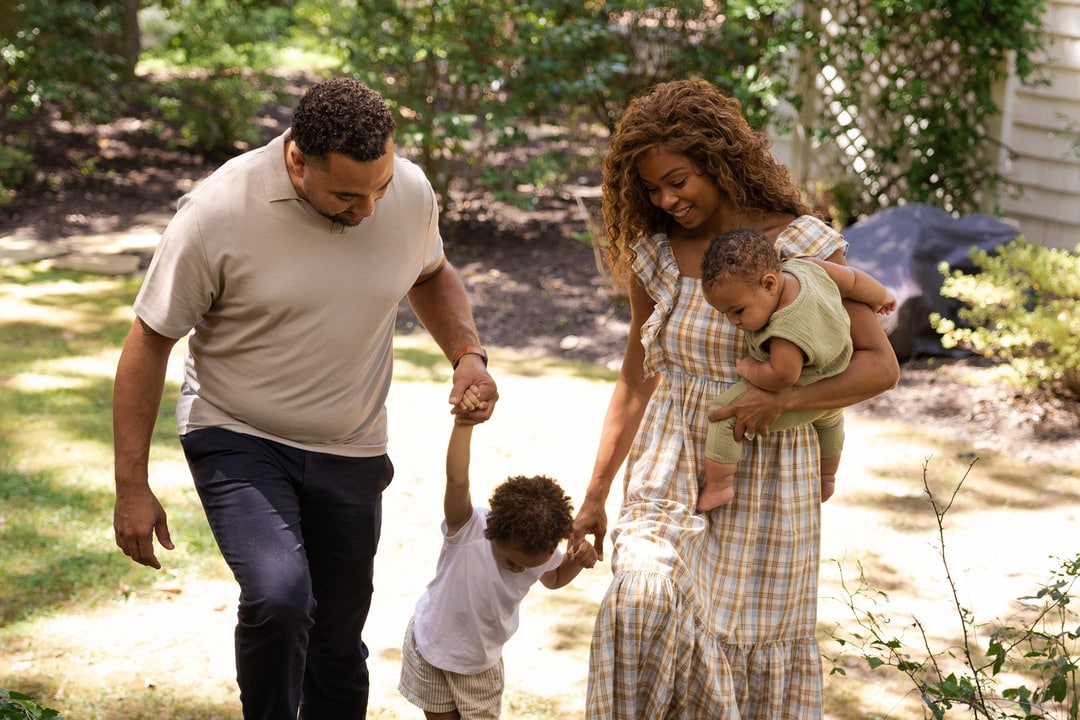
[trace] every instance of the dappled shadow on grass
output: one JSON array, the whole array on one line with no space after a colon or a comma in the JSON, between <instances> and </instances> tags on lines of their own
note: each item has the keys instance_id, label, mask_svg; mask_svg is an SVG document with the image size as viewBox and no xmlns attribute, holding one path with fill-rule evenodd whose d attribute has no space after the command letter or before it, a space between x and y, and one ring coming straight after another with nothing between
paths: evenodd
<instances>
[{"instance_id":1,"label":"dappled shadow on grass","mask_svg":"<svg viewBox=\"0 0 1080 720\"><path fill-rule=\"evenodd\" d=\"M71 720L82 718L99 718L113 720L241 720L240 702L234 701L211 702L202 697L177 693L150 685L143 680L142 668L132 667L130 686L101 685L93 687L85 687L70 683L68 678L47 676L42 674L23 674L13 677L0 677L0 687L12 689L35 698L42 705L58 711L62 717Z\"/></svg>"},{"instance_id":2,"label":"dappled shadow on grass","mask_svg":"<svg viewBox=\"0 0 1080 720\"><path fill-rule=\"evenodd\" d=\"M1080 504L1080 486L1075 482L1079 468L1033 462L1005 452L978 448L937 432L923 431L906 426L897 429L878 433L879 443L901 447L921 447L919 453L905 457L906 449L890 453L890 464L873 466L872 470L878 479L891 481L892 487L875 485L875 478L860 478L856 494L844 499L845 503L876 509L887 508L895 520L893 527L917 534L935 529L934 517L923 483L923 477L939 503L946 502L959 482L964 478L964 484L951 511L954 517L990 510L1036 511ZM901 483L905 489L901 494L896 491L896 483ZM842 460L840 473L845 472Z\"/></svg>"},{"instance_id":3,"label":"dappled shadow on grass","mask_svg":"<svg viewBox=\"0 0 1080 720\"><path fill-rule=\"evenodd\" d=\"M0 436L7 435L12 438L12 452L21 454L48 453L62 437L65 442L88 441L111 447L113 378L104 376L94 377L75 371L41 373L41 385L36 387L24 387L16 383L0 387L0 403L5 409L5 417L0 418ZM153 435L152 442L177 442L174 419L176 398L179 392L179 383L168 382Z\"/></svg>"},{"instance_id":4,"label":"dappled shadow on grass","mask_svg":"<svg viewBox=\"0 0 1080 720\"><path fill-rule=\"evenodd\" d=\"M111 542L113 494L111 478L112 400L114 358L131 324L129 308L138 285L136 280L48 270L33 265L0 268L0 332L4 337L0 352L0 514L0 627L63 607L117 595L120 581L134 566ZM176 443L173 417L178 386L169 382L152 441Z\"/></svg>"},{"instance_id":5,"label":"dappled shadow on grass","mask_svg":"<svg viewBox=\"0 0 1080 720\"><path fill-rule=\"evenodd\" d=\"M489 369L497 384L501 376L514 376L532 378L562 376L613 383L618 373L590 362L569 360L559 360L498 346L487 346L489 357ZM452 377L452 371L445 356L434 341L425 333L400 334L395 337L394 356L395 361L394 382L445 382L449 384Z\"/></svg>"},{"instance_id":6,"label":"dappled shadow on grass","mask_svg":"<svg viewBox=\"0 0 1080 720\"><path fill-rule=\"evenodd\" d=\"M117 595L118 579L130 571L132 562L116 548L101 539L111 524L113 495L108 489L84 489L61 483L47 473L25 474L0 468L0 542L4 549L0 567L0 628L37 614L46 614L56 609L86 602L94 598L109 597Z\"/></svg>"},{"instance_id":7,"label":"dappled shadow on grass","mask_svg":"<svg viewBox=\"0 0 1080 720\"><path fill-rule=\"evenodd\" d=\"M554 593L543 596L542 607L562 619L551 626L550 631L554 636L553 649L557 651L588 654L591 643L591 638L596 616L600 608L599 603L580 588L572 584Z\"/></svg>"}]
</instances>

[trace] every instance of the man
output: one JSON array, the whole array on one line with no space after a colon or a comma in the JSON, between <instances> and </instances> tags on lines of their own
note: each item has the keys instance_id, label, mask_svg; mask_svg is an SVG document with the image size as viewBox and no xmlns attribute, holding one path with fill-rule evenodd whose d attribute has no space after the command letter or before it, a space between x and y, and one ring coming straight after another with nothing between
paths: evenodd
<instances>
[{"instance_id":1,"label":"man","mask_svg":"<svg viewBox=\"0 0 1080 720\"><path fill-rule=\"evenodd\" d=\"M469 385L480 387L482 405L461 417L472 424L487 420L498 398L462 282L443 254L436 199L421 169L394 154L393 121L383 99L360 82L338 77L314 86L301 98L288 131L265 146L229 161L182 201L164 233L134 306L136 317L117 366L113 401L116 492L114 527L118 546L136 562L160 569L153 538L172 550L165 512L149 486L148 454L171 348L190 332L176 420L182 445L212 531L241 588L235 640L238 680L245 719L342 720L364 717L368 698L367 649L360 638L371 601L373 564L381 527L381 495L394 474L387 452L385 401L392 373L392 338L397 307L404 296L455 368L449 402L456 405Z\"/></svg>"}]
</instances>

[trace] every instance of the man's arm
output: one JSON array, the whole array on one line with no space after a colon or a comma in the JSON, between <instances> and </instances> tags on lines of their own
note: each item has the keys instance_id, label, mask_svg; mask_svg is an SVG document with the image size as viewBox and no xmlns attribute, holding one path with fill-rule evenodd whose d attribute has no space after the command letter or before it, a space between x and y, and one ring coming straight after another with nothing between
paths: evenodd
<instances>
[{"instance_id":1,"label":"man's arm","mask_svg":"<svg viewBox=\"0 0 1080 720\"><path fill-rule=\"evenodd\" d=\"M461 420L474 424L487 420L491 415L498 397L497 387L486 368L486 359L472 351L481 347L480 340L464 285L456 271L449 262L444 262L438 269L419 278L408 293L408 298L415 314L449 359L457 357L454 369L453 386L449 400L451 405L457 406L469 385L476 385L480 392L481 406L465 413L455 410Z\"/></svg>"},{"instance_id":2,"label":"man's arm","mask_svg":"<svg viewBox=\"0 0 1080 720\"><path fill-rule=\"evenodd\" d=\"M150 488L148 476L149 447L160 407L169 355L177 340L160 335L137 317L125 341L118 364L114 383L113 404L114 468L116 491L114 510L114 529L117 545L136 562L160 570L160 563L156 557L153 542L155 535L164 548L173 550L164 510Z\"/></svg>"}]
</instances>

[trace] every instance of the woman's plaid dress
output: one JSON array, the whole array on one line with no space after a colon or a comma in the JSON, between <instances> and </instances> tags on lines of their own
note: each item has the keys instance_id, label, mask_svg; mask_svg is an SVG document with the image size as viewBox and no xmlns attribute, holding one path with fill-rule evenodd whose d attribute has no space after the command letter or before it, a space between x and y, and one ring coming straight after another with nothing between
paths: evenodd
<instances>
[{"instance_id":1,"label":"woman's plaid dress","mask_svg":"<svg viewBox=\"0 0 1080 720\"><path fill-rule=\"evenodd\" d=\"M687 718L762 720L821 718L821 660L815 636L820 527L819 453L813 428L804 426L747 442L735 478L735 501L703 515L695 512L705 441L709 400L735 381L735 359L747 352L741 333L703 300L700 279L681 277L665 236L659 233L638 246L634 269L657 305L642 329L646 374L662 372L664 377L649 404L628 459L621 514L613 530L612 583L602 602L592 638L587 713L589 720ZM781 255L829 255L847 246L839 234L813 217L795 220L776 240Z\"/></svg>"}]
</instances>

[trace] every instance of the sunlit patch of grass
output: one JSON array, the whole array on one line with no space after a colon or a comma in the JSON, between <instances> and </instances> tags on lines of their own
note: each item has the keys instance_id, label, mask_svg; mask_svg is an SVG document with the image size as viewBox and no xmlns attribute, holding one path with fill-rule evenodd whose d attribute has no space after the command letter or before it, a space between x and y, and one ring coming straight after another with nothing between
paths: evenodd
<instances>
[{"instance_id":1,"label":"sunlit patch of grass","mask_svg":"<svg viewBox=\"0 0 1080 720\"><path fill-rule=\"evenodd\" d=\"M495 379L506 376L531 377L547 377L558 376L571 377L600 382L612 382L618 377L618 372L588 362L580 361L565 361L529 355L512 349L488 345L489 367ZM413 382L418 381L448 382L453 372L439 347L427 334L408 334L397 335L394 342L395 381Z\"/></svg>"}]
</instances>

